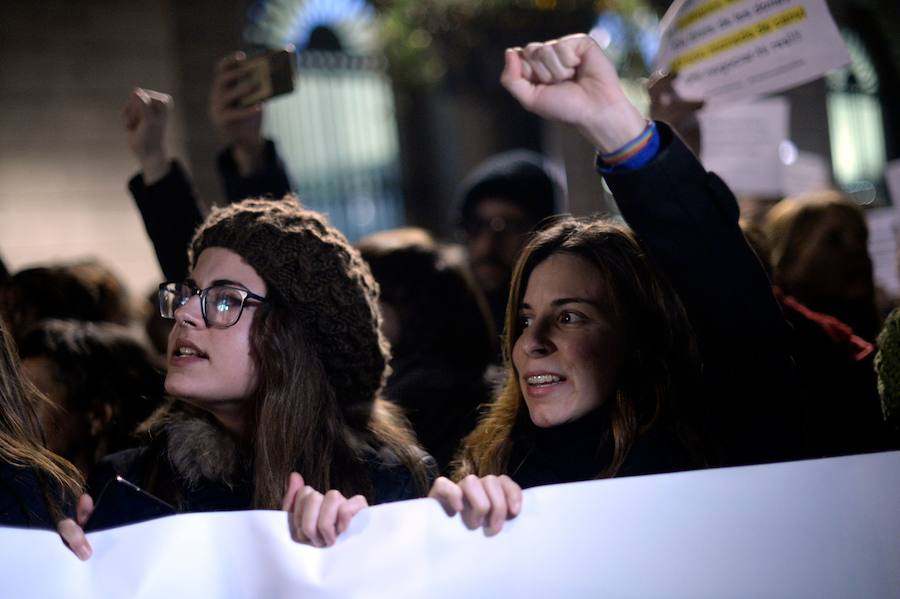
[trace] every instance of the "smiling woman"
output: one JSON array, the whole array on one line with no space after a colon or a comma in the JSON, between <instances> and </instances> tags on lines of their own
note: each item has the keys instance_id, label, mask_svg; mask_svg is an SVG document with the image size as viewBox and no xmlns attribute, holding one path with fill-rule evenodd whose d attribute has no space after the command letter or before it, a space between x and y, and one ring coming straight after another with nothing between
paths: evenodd
<instances>
[{"instance_id":1,"label":"smiling woman","mask_svg":"<svg viewBox=\"0 0 900 599\"><path fill-rule=\"evenodd\" d=\"M502 83L525 109L545 118L571 124L597 149L597 167L604 177L628 226L611 221L562 219L536 233L522 251L513 274L505 321L505 385L475 430L463 442L451 480L439 477L429 493L451 514L460 513L467 526L493 534L522 509L522 487L683 470L708 464L735 465L790 458L784 397L791 385L788 329L765 274L738 227L736 200L719 178L707 172L665 124L647 122L625 95L612 64L589 36L577 35L507 50Z\"/></svg>"},{"instance_id":2,"label":"smiling woman","mask_svg":"<svg viewBox=\"0 0 900 599\"><path fill-rule=\"evenodd\" d=\"M682 303L626 226L602 221L581 221L565 218L535 235L522 253L514 273L507 313L505 350L511 361L506 385L485 420L467 440L456 473L457 479L469 474L508 474L523 487L627 474L645 474L683 469L702 464L696 439L685 422L689 399L697 394L700 370L693 332Z\"/></svg>"}]
</instances>

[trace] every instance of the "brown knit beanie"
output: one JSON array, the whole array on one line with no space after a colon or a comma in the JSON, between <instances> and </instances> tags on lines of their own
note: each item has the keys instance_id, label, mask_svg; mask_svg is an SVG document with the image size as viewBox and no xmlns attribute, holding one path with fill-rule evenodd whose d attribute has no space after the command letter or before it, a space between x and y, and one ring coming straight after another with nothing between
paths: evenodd
<instances>
[{"instance_id":1,"label":"brown knit beanie","mask_svg":"<svg viewBox=\"0 0 900 599\"><path fill-rule=\"evenodd\" d=\"M193 269L201 252L208 247L221 247L234 251L256 270L267 285L267 295L270 300L281 299L287 308L300 319L304 334L317 353L338 401L345 408L370 404L384 383L389 356L388 346L380 331L380 313L377 306L378 290L368 267L342 234L328 224L324 215L301 207L298 198L289 195L280 200L250 199L214 210L195 234L189 252L189 260Z\"/></svg>"}]
</instances>

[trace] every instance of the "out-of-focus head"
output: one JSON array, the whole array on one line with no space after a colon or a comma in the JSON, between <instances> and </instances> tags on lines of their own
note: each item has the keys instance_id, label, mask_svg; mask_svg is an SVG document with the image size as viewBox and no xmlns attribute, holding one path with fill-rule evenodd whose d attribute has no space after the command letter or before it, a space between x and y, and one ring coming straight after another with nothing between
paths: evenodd
<instances>
[{"instance_id":1,"label":"out-of-focus head","mask_svg":"<svg viewBox=\"0 0 900 599\"><path fill-rule=\"evenodd\" d=\"M209 264L211 254L226 253L216 261L231 260L230 269L246 268L247 289L266 298L255 308L249 332L249 349L258 379L255 391L257 416L267 409L267 398L282 397L281 401L314 402L318 412L338 411L342 419L362 428L368 420L374 399L385 380L389 352L381 334L376 285L366 264L341 233L329 225L321 214L302 208L294 196L279 200L248 200L214 211L196 233L190 251L192 271L211 269L198 286L207 287L219 279ZM254 273L259 278L255 290L250 288Z\"/></svg>"},{"instance_id":2,"label":"out-of-focus head","mask_svg":"<svg viewBox=\"0 0 900 599\"><path fill-rule=\"evenodd\" d=\"M464 233L472 271L482 289L489 294L505 290L516 259L530 232L540 221L559 212L562 199L561 186L545 167L541 156L528 150L514 150L490 157L479 165L468 175L459 188L455 205L457 223Z\"/></svg>"},{"instance_id":3,"label":"out-of-focus head","mask_svg":"<svg viewBox=\"0 0 900 599\"><path fill-rule=\"evenodd\" d=\"M874 302L874 286L871 260L867 249L868 231L863 209L838 192L827 191L806 194L786 199L773 207L767 216L764 229L770 245L774 283L812 308L831 313L841 310L841 306L863 302Z\"/></svg>"},{"instance_id":4,"label":"out-of-focus head","mask_svg":"<svg viewBox=\"0 0 900 599\"><path fill-rule=\"evenodd\" d=\"M96 261L90 260L71 264L61 264L24 269L14 274L0 290L0 311L7 320L14 339L19 340L33 324L46 318L67 319L92 322L110 322L127 325L131 318L130 299L120 279L107 267Z\"/></svg>"},{"instance_id":5,"label":"out-of-focus head","mask_svg":"<svg viewBox=\"0 0 900 599\"><path fill-rule=\"evenodd\" d=\"M23 369L29 378L50 400L51 405L42 407L38 412L50 449L86 470L101 456L134 445L133 431L159 405L163 391L161 366L152 351L123 327L110 323L90 323L74 321L48 320L33 326L20 342Z\"/></svg>"},{"instance_id":6,"label":"out-of-focus head","mask_svg":"<svg viewBox=\"0 0 900 599\"><path fill-rule=\"evenodd\" d=\"M431 356L460 369L473 371L477 377L490 362L495 351L493 329L487 307L465 266L458 248L438 245L426 231L414 227L380 232L362 239L357 245L380 287L381 310L384 315L384 332L391 343L394 359L401 360L423 356Z\"/></svg>"}]
</instances>

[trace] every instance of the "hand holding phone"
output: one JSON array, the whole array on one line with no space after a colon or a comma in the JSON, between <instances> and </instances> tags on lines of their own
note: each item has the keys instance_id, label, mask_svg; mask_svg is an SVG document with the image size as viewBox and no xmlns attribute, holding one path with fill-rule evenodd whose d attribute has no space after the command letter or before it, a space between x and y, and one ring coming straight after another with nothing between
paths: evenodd
<instances>
[{"instance_id":1,"label":"hand holding phone","mask_svg":"<svg viewBox=\"0 0 900 599\"><path fill-rule=\"evenodd\" d=\"M292 48L248 58L244 52L237 52L225 57L216 65L209 100L209 115L222 140L232 148L232 153L241 175L246 176L256 171L263 161L264 142L261 134L262 118L262 107L261 100L293 89L294 71L294 56Z\"/></svg>"},{"instance_id":2,"label":"hand holding phone","mask_svg":"<svg viewBox=\"0 0 900 599\"><path fill-rule=\"evenodd\" d=\"M268 51L245 59L243 67L250 91L238 99L238 104L243 107L250 106L277 96L289 93L294 89L295 70L293 46L284 49Z\"/></svg>"}]
</instances>

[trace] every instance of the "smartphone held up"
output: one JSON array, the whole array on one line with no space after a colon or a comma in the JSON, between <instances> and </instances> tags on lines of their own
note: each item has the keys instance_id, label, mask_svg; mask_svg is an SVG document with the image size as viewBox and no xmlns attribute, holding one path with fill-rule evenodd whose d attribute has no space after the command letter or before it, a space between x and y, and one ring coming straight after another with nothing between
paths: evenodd
<instances>
[{"instance_id":1,"label":"smartphone held up","mask_svg":"<svg viewBox=\"0 0 900 599\"><path fill-rule=\"evenodd\" d=\"M251 83L251 91L240 98L238 104L242 107L247 107L280 95L286 94L293 91L296 74L296 54L293 45L277 50L270 50L249 56L243 61L242 68L245 72L245 80Z\"/></svg>"}]
</instances>

